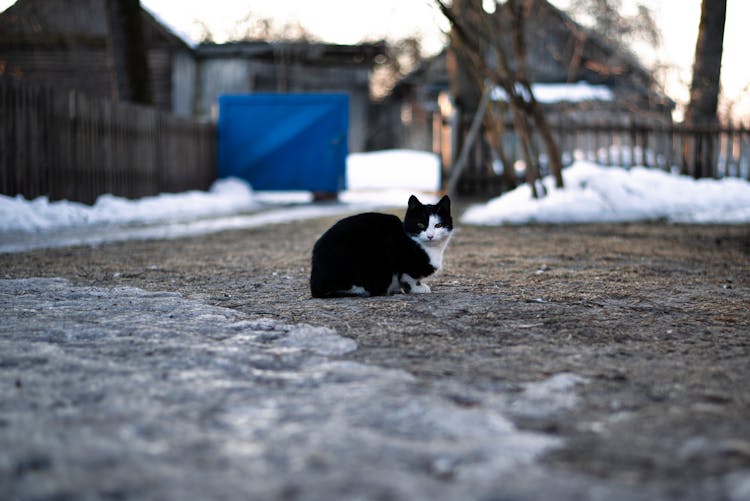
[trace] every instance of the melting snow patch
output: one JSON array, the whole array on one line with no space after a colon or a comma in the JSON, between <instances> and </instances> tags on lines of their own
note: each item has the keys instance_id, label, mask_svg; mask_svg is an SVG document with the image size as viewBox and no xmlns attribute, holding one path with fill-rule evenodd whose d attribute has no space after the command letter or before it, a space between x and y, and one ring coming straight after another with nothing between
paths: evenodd
<instances>
[{"instance_id":1,"label":"melting snow patch","mask_svg":"<svg viewBox=\"0 0 750 501\"><path fill-rule=\"evenodd\" d=\"M559 373L541 382L525 383L524 389L512 405L513 412L518 415L535 418L552 416L562 411L572 409L578 401L576 387L587 383L587 379L572 373Z\"/></svg>"},{"instance_id":2,"label":"melting snow patch","mask_svg":"<svg viewBox=\"0 0 750 501\"><path fill-rule=\"evenodd\" d=\"M0 195L0 231L21 231L30 232L88 225L109 224L145 224L157 222L170 222L212 216L231 214L242 211L255 210L259 207L248 184L237 179L230 178L217 181L208 192L192 191L176 194L167 193L135 200L131 200L106 194L99 197L93 206L65 200L51 201L46 197L40 197L32 201L27 201L21 196L11 197Z\"/></svg>"},{"instance_id":3,"label":"melting snow patch","mask_svg":"<svg viewBox=\"0 0 750 501\"><path fill-rule=\"evenodd\" d=\"M296 325L289 330L284 337L279 340L275 345L305 349L318 354L328 356L339 356L355 350L357 345L354 340L337 335L333 330L322 327L315 327L307 325Z\"/></svg>"},{"instance_id":4,"label":"melting snow patch","mask_svg":"<svg viewBox=\"0 0 750 501\"><path fill-rule=\"evenodd\" d=\"M60 279L0 280L0 307L6 313L0 328L0 351L7 363L0 368L10 380L18 377L35 392L18 392L9 385L0 395L4 400L5 418L14 425L0 428L0 440L20 458L40 447L50 451L74 475L85 475L90 465L104 463L108 453L138 464L136 471L160 471L177 456L183 465L194 462L214 476L237 467L265 481L261 484L242 484L248 497L274 497L292 474L300 488L315 498L328 497L314 490L346 478L346 485L370 485L385 488L397 499L410 499L431 492L445 499L484 497L514 484L524 490L526 475L538 456L562 441L545 433L518 430L506 416L512 412L553 413L575 405L575 388L586 380L573 374L560 374L540 383L529 383L515 401L453 383L451 392L472 395L476 405L467 406L405 372L333 358L356 350L356 343L327 328L288 324L270 319L253 319L233 310L211 306L173 294L152 293L132 288L79 287ZM148 436L113 434L112 430L148 430ZM16 375L15 371L43 359L43 363ZM168 487L172 473L170 469L162 479ZM78 418L96 414L96 421ZM158 437L159 447L155 450L153 437Z\"/></svg>"},{"instance_id":5,"label":"melting snow patch","mask_svg":"<svg viewBox=\"0 0 750 501\"><path fill-rule=\"evenodd\" d=\"M729 499L732 501L745 501L750 499L750 470L743 471L730 474L726 477L726 481L729 487Z\"/></svg>"}]
</instances>

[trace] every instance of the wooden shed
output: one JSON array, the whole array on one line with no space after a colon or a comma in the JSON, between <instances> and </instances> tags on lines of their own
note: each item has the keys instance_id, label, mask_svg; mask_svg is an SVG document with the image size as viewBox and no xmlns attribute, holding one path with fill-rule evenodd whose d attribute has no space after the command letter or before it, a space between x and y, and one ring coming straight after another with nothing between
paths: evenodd
<instances>
[{"instance_id":1,"label":"wooden shed","mask_svg":"<svg viewBox=\"0 0 750 501\"><path fill-rule=\"evenodd\" d=\"M670 123L674 103L660 92L652 75L634 56L609 45L604 38L573 21L568 15L545 0L527 0L532 15L526 20L528 60L532 82L545 85L582 83L605 90L611 97L607 99L551 101L543 104L551 120L609 120L635 114L660 123ZM372 136L371 148L406 147L445 152L444 144L450 140L450 133L445 131L456 105L451 89L450 69L452 53L447 49L437 55L424 60L416 70L402 79L387 98L377 106L378 113L374 118L377 133ZM472 109L464 109L464 113L473 113Z\"/></svg>"},{"instance_id":2,"label":"wooden shed","mask_svg":"<svg viewBox=\"0 0 750 501\"><path fill-rule=\"evenodd\" d=\"M218 98L221 94L272 93L345 93L349 96L350 116L349 146L351 151L364 151L369 128L370 76L377 57L385 54L385 42L345 45L297 41L274 42L250 41L222 44L202 44L196 47L197 82L195 112L198 116L212 114Z\"/></svg>"},{"instance_id":3,"label":"wooden shed","mask_svg":"<svg viewBox=\"0 0 750 501\"><path fill-rule=\"evenodd\" d=\"M76 89L92 96L116 98L116 87L109 44L109 33L104 0L19 0L0 15L0 74L13 76L28 82L52 85L59 89ZM189 112L191 106L184 101L188 97L175 94L173 87L173 77L187 64L189 75L192 56L190 47L150 14L147 10L143 10L143 22L155 101L157 108L164 110Z\"/></svg>"}]
</instances>

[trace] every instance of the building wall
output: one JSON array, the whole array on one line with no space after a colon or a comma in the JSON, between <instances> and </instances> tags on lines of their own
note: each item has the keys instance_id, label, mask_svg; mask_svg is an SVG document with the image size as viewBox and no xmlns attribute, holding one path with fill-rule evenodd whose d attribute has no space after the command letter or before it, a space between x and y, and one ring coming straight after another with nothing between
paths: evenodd
<instances>
[{"instance_id":1,"label":"building wall","mask_svg":"<svg viewBox=\"0 0 750 501\"><path fill-rule=\"evenodd\" d=\"M52 85L64 89L78 89L89 95L111 97L113 90L113 81L107 52L102 48L77 47L73 49L64 47L35 48L25 47L0 47L0 73L31 83Z\"/></svg>"},{"instance_id":2,"label":"building wall","mask_svg":"<svg viewBox=\"0 0 750 501\"><path fill-rule=\"evenodd\" d=\"M175 51L172 63L172 73L170 81L171 89L171 108L172 112L179 116L192 116L194 112L197 81L197 67L193 56L190 52L186 51Z\"/></svg>"},{"instance_id":3,"label":"building wall","mask_svg":"<svg viewBox=\"0 0 750 501\"><path fill-rule=\"evenodd\" d=\"M104 47L71 46L46 48L42 47L0 48L0 66L5 67L1 73L13 76L29 83L49 85L62 90L77 90L94 97L114 98L116 94L115 81L109 51ZM170 51L165 49L151 49L148 54L156 107L166 111L172 110L172 56Z\"/></svg>"},{"instance_id":4,"label":"building wall","mask_svg":"<svg viewBox=\"0 0 750 501\"><path fill-rule=\"evenodd\" d=\"M48 0L19 0L0 15L0 74L9 75L29 83L38 83L65 90L75 89L94 97L116 98L116 85L108 38L104 0L70 0L53 2ZM144 11L143 20L148 49L148 58L156 107L162 110L171 110L173 102L172 93L173 58L176 53L190 53L188 46Z\"/></svg>"},{"instance_id":5,"label":"building wall","mask_svg":"<svg viewBox=\"0 0 750 501\"><path fill-rule=\"evenodd\" d=\"M218 116L217 103L219 96L225 94L238 94L252 92L250 67L246 60L238 58L217 58L215 59L201 60L197 61L197 87L195 99L195 114L199 116L210 117L215 120Z\"/></svg>"}]
</instances>

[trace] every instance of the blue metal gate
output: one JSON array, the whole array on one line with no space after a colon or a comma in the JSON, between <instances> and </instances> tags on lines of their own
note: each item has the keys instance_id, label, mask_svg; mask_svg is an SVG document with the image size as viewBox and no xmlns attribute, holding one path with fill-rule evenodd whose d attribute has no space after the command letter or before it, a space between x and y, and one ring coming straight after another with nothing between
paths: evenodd
<instances>
[{"instance_id":1,"label":"blue metal gate","mask_svg":"<svg viewBox=\"0 0 750 501\"><path fill-rule=\"evenodd\" d=\"M348 96L343 94L248 94L244 95L223 95L219 99L218 150L218 177L234 176L247 180L255 190L300 190L336 193L346 188L345 183L346 158L348 151Z\"/></svg>"}]
</instances>

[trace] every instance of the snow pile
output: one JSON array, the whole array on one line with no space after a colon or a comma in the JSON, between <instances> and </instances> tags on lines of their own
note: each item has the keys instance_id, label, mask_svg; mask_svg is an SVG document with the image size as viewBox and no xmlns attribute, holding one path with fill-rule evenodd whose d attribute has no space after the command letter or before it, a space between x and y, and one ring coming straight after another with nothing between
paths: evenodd
<instances>
[{"instance_id":1,"label":"snow pile","mask_svg":"<svg viewBox=\"0 0 750 501\"><path fill-rule=\"evenodd\" d=\"M51 202L46 196L29 201L20 196L12 197L0 195L0 231L22 231L29 232L62 228L102 224L142 224L181 221L206 217L226 215L258 209L259 204L248 184L234 177L216 181L209 191L192 191L176 194L162 194L135 200L131 200L107 194L100 196L93 206L64 200Z\"/></svg>"},{"instance_id":2,"label":"snow pile","mask_svg":"<svg viewBox=\"0 0 750 501\"><path fill-rule=\"evenodd\" d=\"M578 162L563 171L564 189L555 189L552 176L542 180L548 191L548 196L535 200L528 185L523 185L485 204L472 206L463 214L461 221L466 224L487 225L537 223L573 223L663 220L684 223L750 223L750 182L735 178L695 180L689 177L670 174L662 171L638 167L628 170L618 167L605 167L586 162Z\"/></svg>"},{"instance_id":3,"label":"snow pile","mask_svg":"<svg viewBox=\"0 0 750 501\"><path fill-rule=\"evenodd\" d=\"M101 195L93 206L63 200L51 202L46 196L29 201L20 196L12 197L0 195L0 232L35 232L102 225L140 225L184 222L199 219L229 216L281 206L311 203L310 192L254 192L247 182L236 178L219 179L207 192L193 191L175 194L166 194L134 200L108 195ZM388 150L378 152L350 154L347 161L347 179L350 190L340 194L341 209L366 208L406 205L409 195L437 191L440 187L440 161L436 154L405 150ZM306 211L292 210L289 218L294 220L307 217ZM435 196L423 195L419 198L428 203L434 201ZM319 217L318 211L311 210L311 217Z\"/></svg>"},{"instance_id":4,"label":"snow pile","mask_svg":"<svg viewBox=\"0 0 750 501\"><path fill-rule=\"evenodd\" d=\"M350 190L340 194L340 202L333 204L312 204L309 192L254 192L246 182L238 179L219 179L208 192L192 191L130 200L110 195L102 195L93 206L67 201L50 202L45 196L29 201L0 195L0 252L15 252L27 249L65 245L90 244L131 239L173 238L371 210L386 207L405 207L410 194L416 194L424 203L434 203L440 180L440 161L433 153L396 150L350 155L347 167ZM750 183L740 179L694 179L645 168L602 167L592 163L578 162L564 171L565 188L557 191L551 178L543 180L549 196L538 200L533 199L528 186L524 185L486 204L470 207L460 220L466 224L489 225L500 224L614 222L652 220L693 223L750 223Z\"/></svg>"},{"instance_id":5,"label":"snow pile","mask_svg":"<svg viewBox=\"0 0 750 501\"><path fill-rule=\"evenodd\" d=\"M385 150L375 152L350 154L347 159L347 185L349 190L377 190L397 188L418 191L440 191L440 178L441 174L440 161L438 155L429 152L406 150Z\"/></svg>"}]
</instances>

